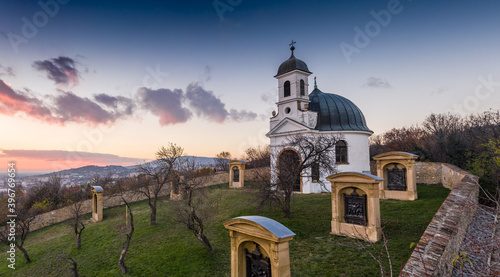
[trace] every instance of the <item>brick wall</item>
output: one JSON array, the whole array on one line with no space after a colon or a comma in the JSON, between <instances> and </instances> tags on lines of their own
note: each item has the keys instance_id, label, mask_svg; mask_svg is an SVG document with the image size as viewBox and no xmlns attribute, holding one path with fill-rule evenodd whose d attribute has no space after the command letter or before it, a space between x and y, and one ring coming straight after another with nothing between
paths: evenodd
<instances>
[{"instance_id":1,"label":"brick wall","mask_svg":"<svg viewBox=\"0 0 500 277\"><path fill-rule=\"evenodd\" d=\"M421 182L425 183L434 179L439 180L438 176L441 175L440 183L444 186L452 190L426 229L414 251L402 271L400 276L451 276L453 268L451 262L454 258L453 254L458 252L465 235L468 226L477 210L479 189L477 177L455 166L447 164L430 163L421 163L420 168L423 172L426 168L432 170L436 173L436 177L429 173L421 179L427 182Z\"/></svg>"}]
</instances>

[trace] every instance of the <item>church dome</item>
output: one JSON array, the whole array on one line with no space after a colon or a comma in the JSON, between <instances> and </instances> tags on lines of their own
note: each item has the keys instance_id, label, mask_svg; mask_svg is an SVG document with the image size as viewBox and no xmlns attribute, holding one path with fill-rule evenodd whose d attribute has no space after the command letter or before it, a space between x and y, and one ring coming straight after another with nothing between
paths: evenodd
<instances>
[{"instance_id":1,"label":"church dome","mask_svg":"<svg viewBox=\"0 0 500 277\"><path fill-rule=\"evenodd\" d=\"M318 112L318 121L315 129L322 131L345 131L349 130L360 131L364 131L373 132L367 127L365 118L360 109L352 102L346 98L335 94L328 93L324 93L317 88L315 88L309 95L309 110Z\"/></svg>"},{"instance_id":2,"label":"church dome","mask_svg":"<svg viewBox=\"0 0 500 277\"><path fill-rule=\"evenodd\" d=\"M292 71L297 69L308 73L311 73L308 68L306 63L302 60L298 59L294 56L293 51L296 48L292 46L291 51L293 52L292 53L289 59L283 62L279 67L277 75L275 75L275 77Z\"/></svg>"}]
</instances>

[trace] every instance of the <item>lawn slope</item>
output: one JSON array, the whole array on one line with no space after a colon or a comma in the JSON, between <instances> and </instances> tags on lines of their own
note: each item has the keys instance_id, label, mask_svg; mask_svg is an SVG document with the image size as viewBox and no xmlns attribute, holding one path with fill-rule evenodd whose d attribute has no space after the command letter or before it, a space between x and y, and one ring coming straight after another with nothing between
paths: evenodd
<instances>
[{"instance_id":1,"label":"lawn slope","mask_svg":"<svg viewBox=\"0 0 500 277\"><path fill-rule=\"evenodd\" d=\"M245 215L261 215L277 220L297 234L290 244L291 271L293 276L380 276L378 264L363 250L363 246L370 247L367 243L344 237L330 235L331 217L331 199L329 194L295 195L292 204L292 219L283 219L280 211L267 207L258 209L258 201L250 189L229 189L226 184L210 188L212 197L220 202L217 213L207 225L208 231L207 235L216 251L212 253L207 252L190 231L177 223L169 216L168 199L162 199L157 225L149 226L149 207L145 201L132 204L136 228L125 261L130 270L129 276L230 276L230 247L229 232L224 227L222 222L233 217ZM104 210L104 221L98 223L88 222L82 236L82 250L76 251L74 234L69 222L60 223L31 233L25 245L33 262L27 265L21 253L17 251L16 270L7 267L6 245L0 246L0 276L71 276L68 267L61 259L51 258L62 251L69 252L78 263L80 276L122 276L117 263L125 238L121 231L125 223L125 207L121 206ZM428 224L450 191L440 186L418 185L419 199L412 202L392 200L381 200L381 219L384 232L389 241L389 248L395 273L398 274L402 266L411 255L410 242L417 242ZM380 242L375 245L380 250Z\"/></svg>"}]
</instances>

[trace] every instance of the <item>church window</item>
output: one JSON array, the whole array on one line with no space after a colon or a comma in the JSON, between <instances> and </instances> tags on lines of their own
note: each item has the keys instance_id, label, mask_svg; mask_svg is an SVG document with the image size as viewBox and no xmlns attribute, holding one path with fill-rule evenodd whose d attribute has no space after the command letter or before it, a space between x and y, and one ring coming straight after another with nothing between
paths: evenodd
<instances>
[{"instance_id":1,"label":"church window","mask_svg":"<svg viewBox=\"0 0 500 277\"><path fill-rule=\"evenodd\" d=\"M286 81L284 84L284 97L287 97L291 95L290 82L291 81Z\"/></svg>"},{"instance_id":2,"label":"church window","mask_svg":"<svg viewBox=\"0 0 500 277\"><path fill-rule=\"evenodd\" d=\"M288 114L292 111L291 110L288 106L286 109L285 107L285 113Z\"/></svg>"},{"instance_id":3,"label":"church window","mask_svg":"<svg viewBox=\"0 0 500 277\"><path fill-rule=\"evenodd\" d=\"M320 175L319 164L315 162L311 166L311 173L312 181L319 181L320 177Z\"/></svg>"},{"instance_id":4,"label":"church window","mask_svg":"<svg viewBox=\"0 0 500 277\"><path fill-rule=\"evenodd\" d=\"M301 79L300 82L300 94L301 96L305 96L305 83L303 79Z\"/></svg>"},{"instance_id":5,"label":"church window","mask_svg":"<svg viewBox=\"0 0 500 277\"><path fill-rule=\"evenodd\" d=\"M345 141L341 140L337 142L335 147L336 159L336 163L344 164L348 163L347 154L348 154L347 149L347 145Z\"/></svg>"}]
</instances>

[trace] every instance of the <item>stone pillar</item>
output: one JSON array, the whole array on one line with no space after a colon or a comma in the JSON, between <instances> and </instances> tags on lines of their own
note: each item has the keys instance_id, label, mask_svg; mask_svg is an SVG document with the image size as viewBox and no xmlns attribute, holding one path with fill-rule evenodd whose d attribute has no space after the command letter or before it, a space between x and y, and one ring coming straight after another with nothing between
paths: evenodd
<instances>
[{"instance_id":1,"label":"stone pillar","mask_svg":"<svg viewBox=\"0 0 500 277\"><path fill-rule=\"evenodd\" d=\"M379 196L379 184L383 179L370 174L357 172L344 172L329 176L327 179L331 184L332 218L331 226L332 228L331 234L341 235L345 235L370 241L375 242L381 239L380 211Z\"/></svg>"},{"instance_id":2,"label":"stone pillar","mask_svg":"<svg viewBox=\"0 0 500 277\"><path fill-rule=\"evenodd\" d=\"M419 156L410 153L402 152L388 152L374 156L373 158L377 163L377 176L382 178L386 181L380 183L379 187L381 199L389 199L408 200L412 201L418 198L417 192L416 175L415 161Z\"/></svg>"},{"instance_id":3,"label":"stone pillar","mask_svg":"<svg viewBox=\"0 0 500 277\"><path fill-rule=\"evenodd\" d=\"M281 277L290 277L289 241L296 235L292 231L277 221L265 217L257 216L243 216L228 220L223 223L225 227L230 230L231 246L231 277L240 277L251 276L252 269L261 272L268 272L266 276Z\"/></svg>"},{"instance_id":4,"label":"stone pillar","mask_svg":"<svg viewBox=\"0 0 500 277\"><path fill-rule=\"evenodd\" d=\"M232 188L240 188L244 187L244 175L246 162L238 160L233 160L228 163L229 165L229 187Z\"/></svg>"},{"instance_id":5,"label":"stone pillar","mask_svg":"<svg viewBox=\"0 0 500 277\"><path fill-rule=\"evenodd\" d=\"M92 194L92 220L96 222L101 221L102 221L103 217L103 188L100 186L92 186L91 190Z\"/></svg>"}]
</instances>

